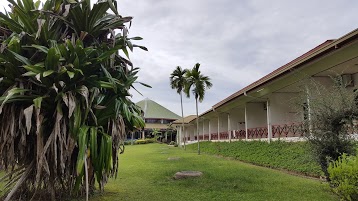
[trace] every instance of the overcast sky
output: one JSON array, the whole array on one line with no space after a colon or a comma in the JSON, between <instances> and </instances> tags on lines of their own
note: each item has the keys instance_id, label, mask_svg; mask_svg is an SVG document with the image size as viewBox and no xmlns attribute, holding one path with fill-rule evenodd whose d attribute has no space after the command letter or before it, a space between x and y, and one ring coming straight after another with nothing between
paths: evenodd
<instances>
[{"instance_id":1,"label":"overcast sky","mask_svg":"<svg viewBox=\"0 0 358 201\"><path fill-rule=\"evenodd\" d=\"M118 0L120 15L134 17L130 31L130 36L140 36L145 39L136 43L145 46L149 49L148 53L137 48L130 56L134 65L141 68L139 75L139 81L149 84L153 88L145 88L138 84L134 86L144 95L142 96L133 90L133 101L137 102L145 98L150 98L181 116L179 95L170 88L169 81L170 73L178 66L185 68L191 68L197 63L201 64L201 72L212 79L213 87L207 91L204 101L199 106L199 113L207 111L215 104L230 95L297 57L328 39L336 39L357 28L358 0L245 0ZM195 101L192 96L190 99L184 97L184 115L195 114ZM7 5L6 0L0 0L0 7Z\"/></svg>"}]
</instances>

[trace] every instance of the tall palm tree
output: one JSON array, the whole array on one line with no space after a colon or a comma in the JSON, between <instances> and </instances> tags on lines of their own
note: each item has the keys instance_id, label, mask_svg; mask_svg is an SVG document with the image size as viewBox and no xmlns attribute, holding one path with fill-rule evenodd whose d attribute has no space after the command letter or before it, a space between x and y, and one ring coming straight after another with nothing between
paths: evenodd
<instances>
[{"instance_id":1,"label":"tall palm tree","mask_svg":"<svg viewBox=\"0 0 358 201\"><path fill-rule=\"evenodd\" d=\"M196 103L196 117L197 129L198 149L198 154L200 154L199 133L199 126L198 105L198 99L200 103L201 102L203 101L206 89L208 89L212 87L212 83L210 82L210 78L207 76L202 75L200 71L199 72L200 63L196 63L192 70L187 71L186 76L185 74L186 80L186 84L184 90L188 98L189 96L190 98L190 89L195 97Z\"/></svg>"},{"instance_id":2,"label":"tall palm tree","mask_svg":"<svg viewBox=\"0 0 358 201\"><path fill-rule=\"evenodd\" d=\"M176 89L178 94L180 94L181 105L182 119L182 128L181 133L184 133L184 117L183 110L182 93L184 89L186 81L185 76L187 69L184 69L184 70L179 66L177 66L175 70L171 73L170 80L170 84L172 88L172 89ZM185 140L185 139L184 139L184 151L186 149ZM182 136L180 136L180 139L182 139ZM184 136L184 137L185 138L185 133Z\"/></svg>"}]
</instances>

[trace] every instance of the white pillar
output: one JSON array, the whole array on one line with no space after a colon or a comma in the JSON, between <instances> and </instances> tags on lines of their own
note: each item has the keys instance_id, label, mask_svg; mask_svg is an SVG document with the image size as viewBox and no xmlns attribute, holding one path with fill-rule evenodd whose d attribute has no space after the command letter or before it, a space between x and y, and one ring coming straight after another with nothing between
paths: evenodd
<instances>
[{"instance_id":1,"label":"white pillar","mask_svg":"<svg viewBox=\"0 0 358 201\"><path fill-rule=\"evenodd\" d=\"M228 112L227 116L228 114L228 130L229 138L229 142L231 142L231 124L230 115Z\"/></svg>"},{"instance_id":2,"label":"white pillar","mask_svg":"<svg viewBox=\"0 0 358 201\"><path fill-rule=\"evenodd\" d=\"M203 124L202 129L203 133L202 131L203 140L204 140L205 128L204 129L205 124L205 120L203 118Z\"/></svg>"},{"instance_id":3,"label":"white pillar","mask_svg":"<svg viewBox=\"0 0 358 201\"><path fill-rule=\"evenodd\" d=\"M266 103L267 105L266 104L267 108L266 106L267 110L267 121L268 137L268 142L271 142L272 138L272 131L271 120L270 107L270 103L268 99Z\"/></svg>"},{"instance_id":4,"label":"white pillar","mask_svg":"<svg viewBox=\"0 0 358 201\"><path fill-rule=\"evenodd\" d=\"M144 141L145 137L145 133L143 129L142 131L142 138Z\"/></svg>"},{"instance_id":5,"label":"white pillar","mask_svg":"<svg viewBox=\"0 0 358 201\"><path fill-rule=\"evenodd\" d=\"M187 142L188 133L188 129L186 129L185 132L185 139L183 139Z\"/></svg>"},{"instance_id":6,"label":"white pillar","mask_svg":"<svg viewBox=\"0 0 358 201\"><path fill-rule=\"evenodd\" d=\"M209 136L209 141L211 141L211 121L209 119L209 130L208 128Z\"/></svg>"},{"instance_id":7,"label":"white pillar","mask_svg":"<svg viewBox=\"0 0 358 201\"><path fill-rule=\"evenodd\" d=\"M217 140L220 140L220 116L218 113L218 130L217 128L218 132L218 136Z\"/></svg>"},{"instance_id":8,"label":"white pillar","mask_svg":"<svg viewBox=\"0 0 358 201\"><path fill-rule=\"evenodd\" d=\"M247 141L248 139L248 125L247 110L247 104L245 104L245 130L246 136L245 137Z\"/></svg>"},{"instance_id":9,"label":"white pillar","mask_svg":"<svg viewBox=\"0 0 358 201\"><path fill-rule=\"evenodd\" d=\"M307 111L308 115L307 113L308 117L307 115L309 125L308 134L311 135L312 131L311 117L311 113L310 98L310 94L308 90L308 88L306 89L307 97Z\"/></svg>"},{"instance_id":10,"label":"white pillar","mask_svg":"<svg viewBox=\"0 0 358 201\"><path fill-rule=\"evenodd\" d=\"M177 125L177 131L178 130L179 130L179 134L178 132L177 135L178 141L177 142L180 147L182 147L182 146L181 143L182 145L182 141L183 131L182 133L183 129L182 131L183 128L180 126L178 127ZM179 129L178 128L179 128L181 128Z\"/></svg>"}]
</instances>

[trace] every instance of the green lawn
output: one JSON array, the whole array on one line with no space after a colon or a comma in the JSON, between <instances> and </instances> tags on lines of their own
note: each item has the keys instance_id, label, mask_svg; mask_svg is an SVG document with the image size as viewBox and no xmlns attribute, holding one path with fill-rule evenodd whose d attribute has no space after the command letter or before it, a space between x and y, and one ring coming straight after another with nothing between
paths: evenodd
<instances>
[{"instance_id":1,"label":"green lawn","mask_svg":"<svg viewBox=\"0 0 358 201\"><path fill-rule=\"evenodd\" d=\"M328 185L319 181L290 175L279 171L247 164L241 162L208 155L198 155L192 151L185 151L178 148L170 147L160 144L148 144L144 145L127 146L124 154L120 156L120 164L118 178L109 182L106 186L103 194L97 194L91 198L92 201L113 200L131 200L135 201L142 200L158 201L183 200L203 200L207 201L212 200L252 200L256 201L265 200L309 201L317 200L321 201L338 200L338 198L331 193ZM175 172L185 170L203 171L204 175L200 178L183 180L173 180L172 178ZM181 157L178 161L168 160L169 157Z\"/></svg>"}]
</instances>

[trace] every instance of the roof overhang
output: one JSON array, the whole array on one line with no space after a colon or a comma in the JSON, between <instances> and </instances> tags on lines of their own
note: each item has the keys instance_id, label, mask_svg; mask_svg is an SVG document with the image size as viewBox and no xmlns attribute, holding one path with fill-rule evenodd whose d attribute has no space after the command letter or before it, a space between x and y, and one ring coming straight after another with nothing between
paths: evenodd
<instances>
[{"instance_id":1,"label":"roof overhang","mask_svg":"<svg viewBox=\"0 0 358 201\"><path fill-rule=\"evenodd\" d=\"M299 81L311 76L327 73L329 69L335 69L338 73L340 68L349 71L357 71L357 66L354 66L358 60L358 29L357 29L336 40L330 40L325 42L285 65L279 68L253 83L235 93L216 104L210 109L200 115L199 119L206 118L216 115L221 112L227 112L235 108L240 108L244 109L247 102L257 101L259 100L263 102L265 101L265 96L269 94L280 90ZM344 66L351 66L349 69ZM346 63L350 61L350 65Z\"/></svg>"}]
</instances>

